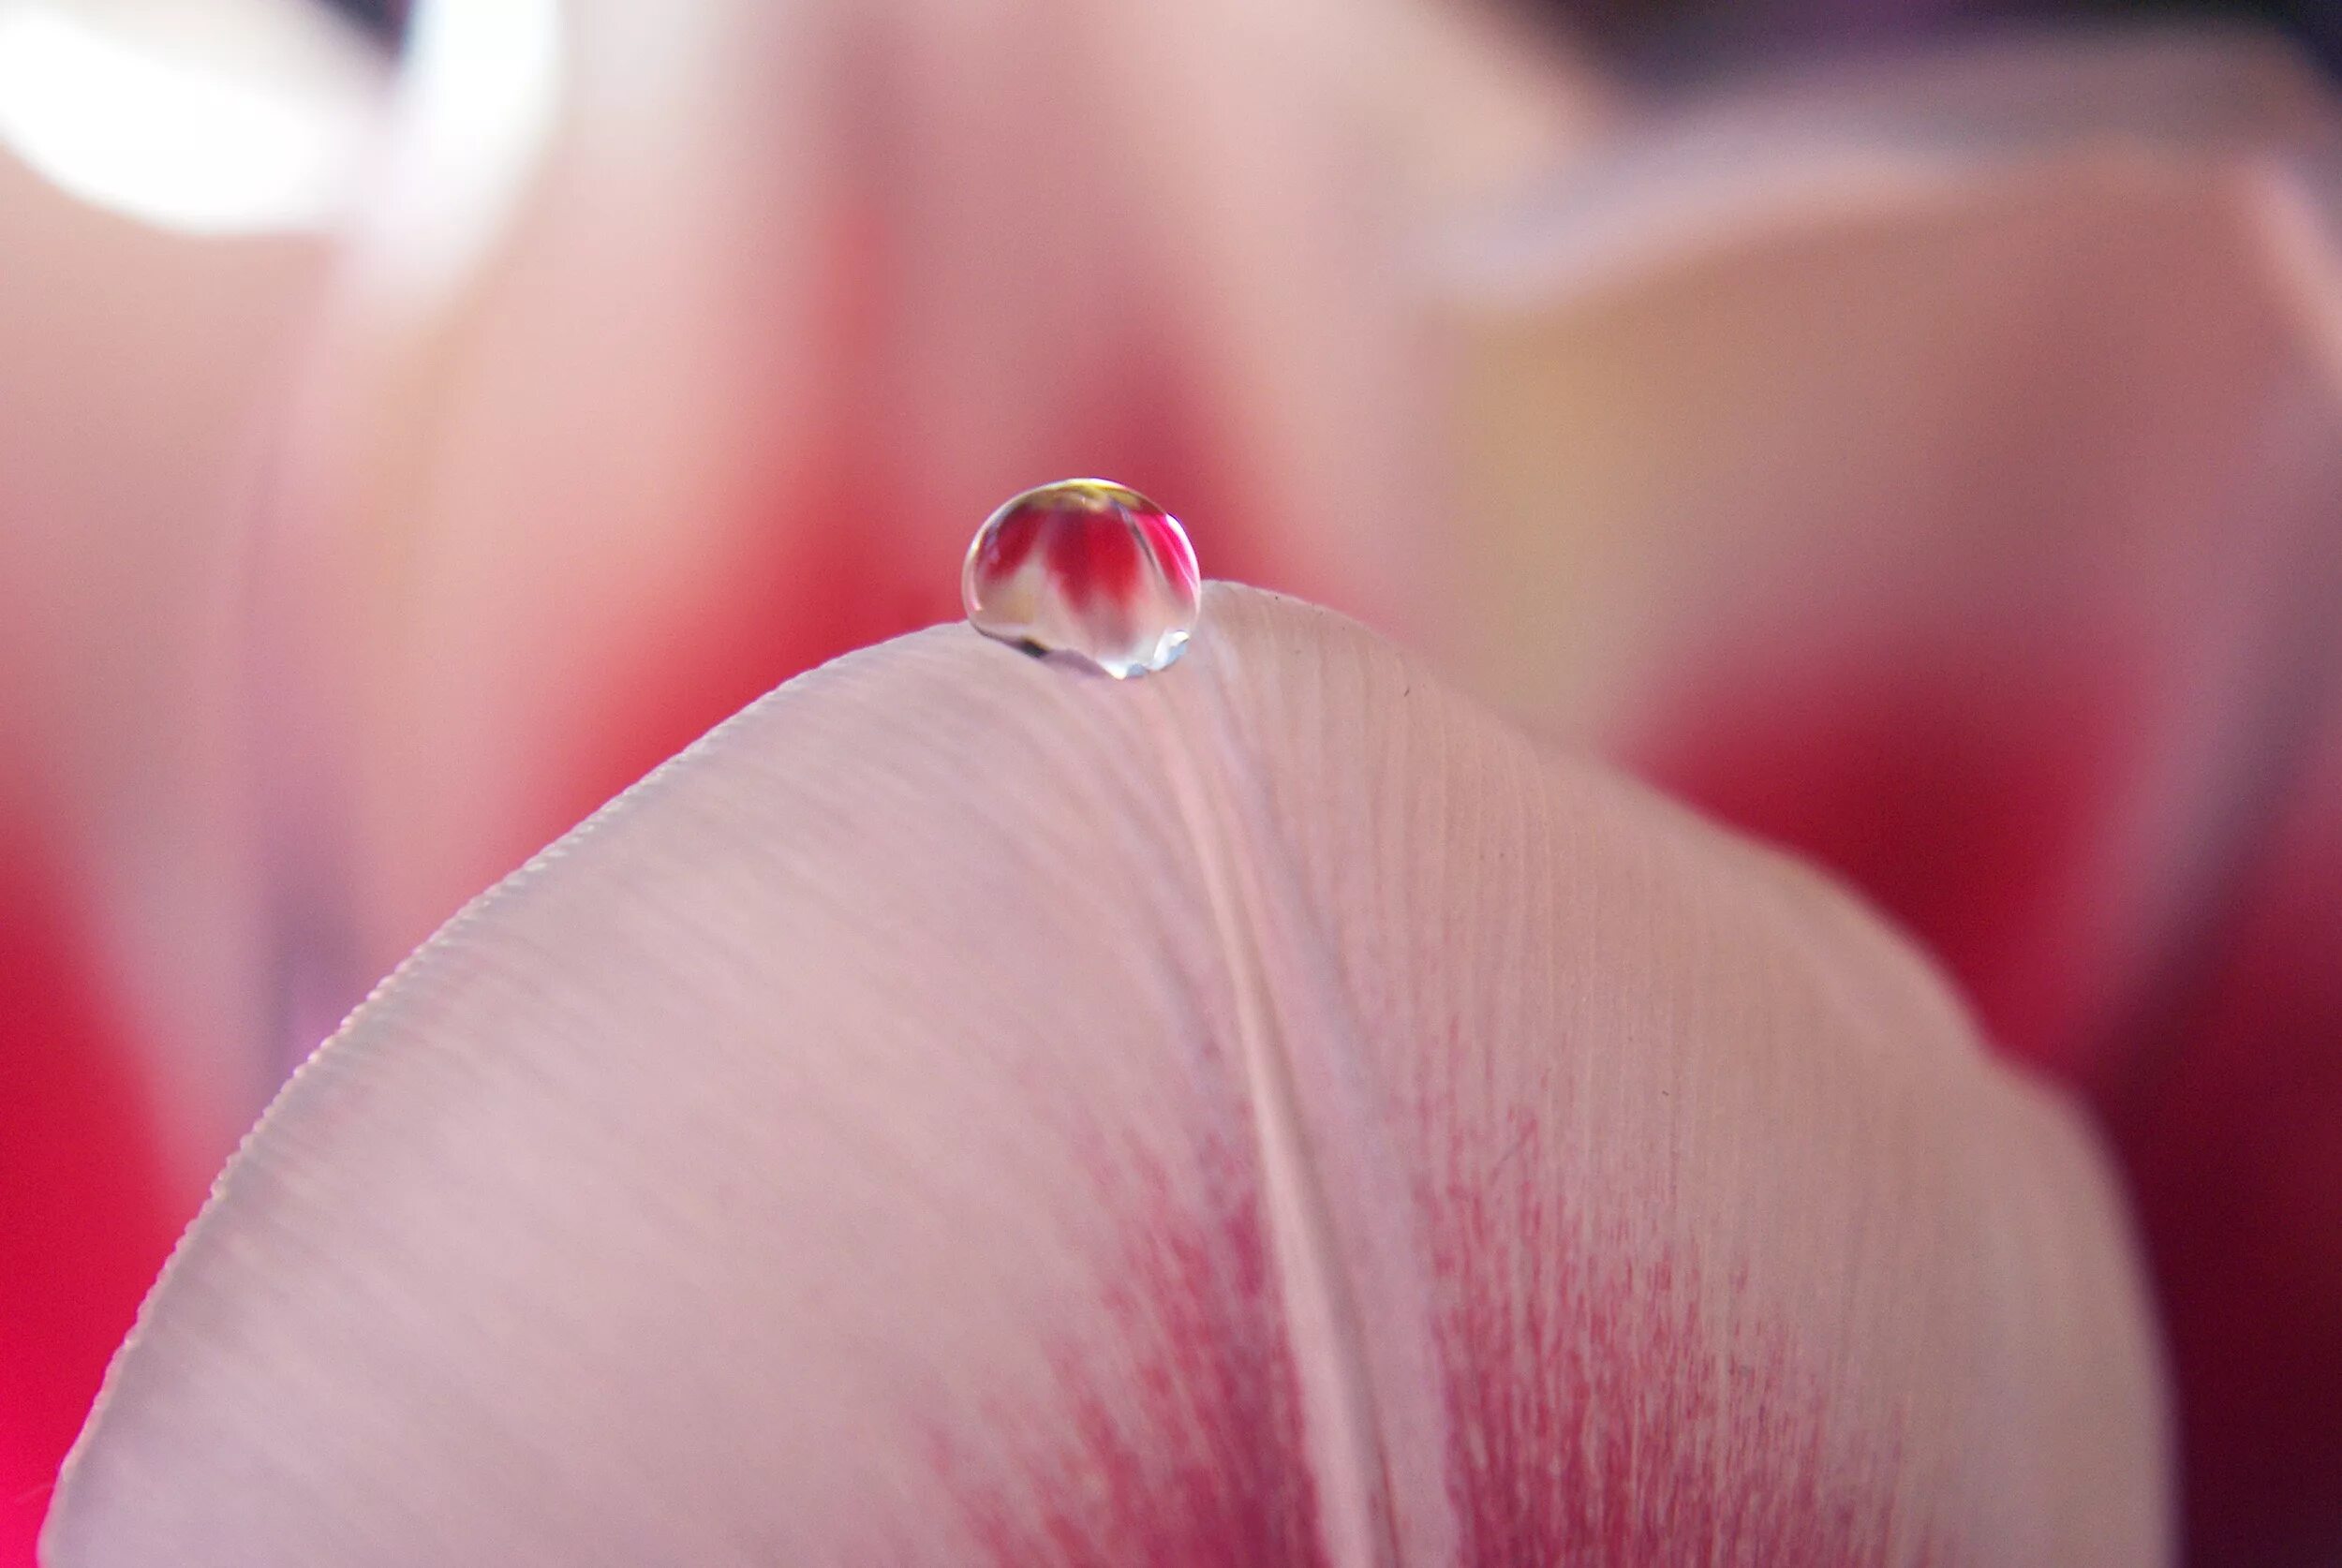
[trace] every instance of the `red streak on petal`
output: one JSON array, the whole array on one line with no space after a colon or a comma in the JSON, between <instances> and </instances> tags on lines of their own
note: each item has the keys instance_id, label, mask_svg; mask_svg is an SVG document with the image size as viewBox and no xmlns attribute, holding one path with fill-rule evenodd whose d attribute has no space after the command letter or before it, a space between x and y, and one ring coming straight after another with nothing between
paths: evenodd
<instances>
[{"instance_id":1,"label":"red streak on petal","mask_svg":"<svg viewBox=\"0 0 2342 1568\"><path fill-rule=\"evenodd\" d=\"M1119 1326L1136 1361L1116 1365L1109 1383L1075 1350L1055 1354L1060 1402L1043 1412L1004 1412L994 1428L1006 1451L972 1454L964 1442L938 1443L947 1488L956 1494L986 1561L1011 1568L1044 1562L1067 1568L1218 1568L1231 1564L1320 1566L1314 1488L1301 1433L1297 1375L1283 1328L1250 1161L1208 1150L1206 1168L1224 1187L1206 1214L1175 1207L1161 1196L1174 1185L1125 1159L1097 1159L1101 1190L1121 1197L1124 1247L1100 1274L1103 1316Z\"/></svg>"},{"instance_id":2,"label":"red streak on petal","mask_svg":"<svg viewBox=\"0 0 2342 1568\"><path fill-rule=\"evenodd\" d=\"M169 1201L149 1117L129 1066L125 1037L72 934L73 921L54 878L22 835L0 828L0 1564L28 1564L57 1467L81 1426L106 1366L185 1217Z\"/></svg>"},{"instance_id":3,"label":"red streak on petal","mask_svg":"<svg viewBox=\"0 0 2342 1568\"><path fill-rule=\"evenodd\" d=\"M1697 1266L1664 1256L1641 1258L1624 1233L1596 1225L1589 1240L1558 1194L1502 1179L1505 1172L1551 1172L1536 1120L1523 1113L1493 1174L1480 1157L1426 1200L1437 1217L1435 1263L1453 1309L1442 1335L1457 1446L1449 1464L1468 1541L1460 1560L1473 1564L1597 1563L1607 1568L1670 1568L1687 1562L1773 1563L1847 1568L1885 1561L1895 1519L1896 1432L1862 1434L1866 1475L1846 1475L1820 1379L1800 1370L1790 1324L1744 1325L1727 1342L1706 1317ZM1560 1289L1521 1288L1523 1256L1562 1261ZM1929 1538L1916 1561L1934 1563L1949 1556ZM1714 1360L1725 1342L1742 1347L1727 1368Z\"/></svg>"},{"instance_id":4,"label":"red streak on petal","mask_svg":"<svg viewBox=\"0 0 2342 1568\"><path fill-rule=\"evenodd\" d=\"M1460 1563L1664 1568L1707 1561L1868 1568L1899 1538L1923 1565L1957 1560L1929 1521L1897 1517L1899 1433L1837 1431L1822 1380L1801 1368L1794 1324L1742 1325L1728 1342L1705 1317L1697 1270L1670 1260L1638 1265L1626 1236L1597 1232L1590 1245L1564 1217L1564 1199L1490 1179L1485 1148L1446 1187L1424 1191L1446 1314L1439 1339L1455 1436L1449 1481L1465 1532ZM982 1439L939 1438L936 1462L990 1563L1014 1564L1308 1565L1322 1562L1290 1331L1276 1293L1251 1159L1223 1152L1210 1164L1225 1186L1209 1217L1164 1198L1183 1185L1101 1159L1097 1187L1125 1217L1122 1250L1100 1269L1098 1299L1128 1355L1096 1370L1085 1352L1060 1352L1057 1397L1045 1409L997 1411ZM1503 1168L1550 1173L1534 1121L1522 1118ZM1523 1257L1565 1257L1560 1290L1520 1290ZM1727 1342L1742 1347L1729 1366L1716 1360Z\"/></svg>"}]
</instances>

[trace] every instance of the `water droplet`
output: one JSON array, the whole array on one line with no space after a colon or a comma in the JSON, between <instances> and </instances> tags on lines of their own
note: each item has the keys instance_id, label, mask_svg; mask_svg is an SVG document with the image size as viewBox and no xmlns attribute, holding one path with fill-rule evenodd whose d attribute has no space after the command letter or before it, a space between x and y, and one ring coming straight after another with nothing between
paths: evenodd
<instances>
[{"instance_id":1,"label":"water droplet","mask_svg":"<svg viewBox=\"0 0 2342 1568\"><path fill-rule=\"evenodd\" d=\"M1179 522L1140 494L1109 481L1087 478L1045 485L1012 498L986 520L970 548L963 570L963 599L970 621L980 632L1038 655L1067 655L1119 679L1163 670L1178 658L1194 628L1200 606L1200 579L1192 547Z\"/></svg>"}]
</instances>

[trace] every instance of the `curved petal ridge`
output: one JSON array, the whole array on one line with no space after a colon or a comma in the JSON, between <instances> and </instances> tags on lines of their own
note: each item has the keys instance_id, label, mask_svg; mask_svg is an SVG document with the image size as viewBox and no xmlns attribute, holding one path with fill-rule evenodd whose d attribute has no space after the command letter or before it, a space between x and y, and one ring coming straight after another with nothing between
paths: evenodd
<instances>
[{"instance_id":1,"label":"curved petal ridge","mask_svg":"<svg viewBox=\"0 0 2342 1568\"><path fill-rule=\"evenodd\" d=\"M906 1562L1315 1565L1550 1561L2130 1565L2161 1561L2162 1413L2139 1280L2101 1163L2068 1113L1989 1061L1937 979L1845 897L1625 782L1535 749L1358 627L1294 601L1215 584L1188 658L1134 688L1076 677L951 627L845 658L753 704L458 918L379 990L279 1097L164 1275L64 1478L46 1531L52 1566Z\"/></svg>"}]
</instances>

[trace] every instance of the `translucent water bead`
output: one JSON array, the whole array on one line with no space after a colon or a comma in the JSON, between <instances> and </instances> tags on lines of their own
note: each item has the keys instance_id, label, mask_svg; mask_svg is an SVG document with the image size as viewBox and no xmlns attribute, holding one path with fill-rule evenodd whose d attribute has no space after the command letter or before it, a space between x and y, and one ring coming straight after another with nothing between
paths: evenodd
<instances>
[{"instance_id":1,"label":"translucent water bead","mask_svg":"<svg viewBox=\"0 0 2342 1568\"><path fill-rule=\"evenodd\" d=\"M978 631L1038 656L1067 656L1119 680L1164 669L1179 657L1197 621L1201 584L1193 551L1178 521L1135 491L1103 480L1078 479L1045 485L1016 496L986 519L970 548L963 569L963 599L969 619Z\"/></svg>"}]
</instances>

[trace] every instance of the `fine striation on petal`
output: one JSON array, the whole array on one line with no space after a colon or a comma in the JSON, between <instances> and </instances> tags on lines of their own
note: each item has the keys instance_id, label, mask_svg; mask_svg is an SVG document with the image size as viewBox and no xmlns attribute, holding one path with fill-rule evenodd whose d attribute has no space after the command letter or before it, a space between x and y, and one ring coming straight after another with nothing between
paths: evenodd
<instances>
[{"instance_id":1,"label":"fine striation on petal","mask_svg":"<svg viewBox=\"0 0 2342 1568\"><path fill-rule=\"evenodd\" d=\"M760 702L468 910L399 971L288 1087L158 1286L61 1487L45 1545L52 1564L829 1562L2150 1564L2164 1561L2158 1381L2126 1241L2100 1162L2064 1109L1985 1058L1935 978L1839 892L1594 769L1544 756L1355 625L1289 600L1215 585L1201 637L1179 667L1136 687L1070 679L956 625L847 658Z\"/></svg>"}]
</instances>

